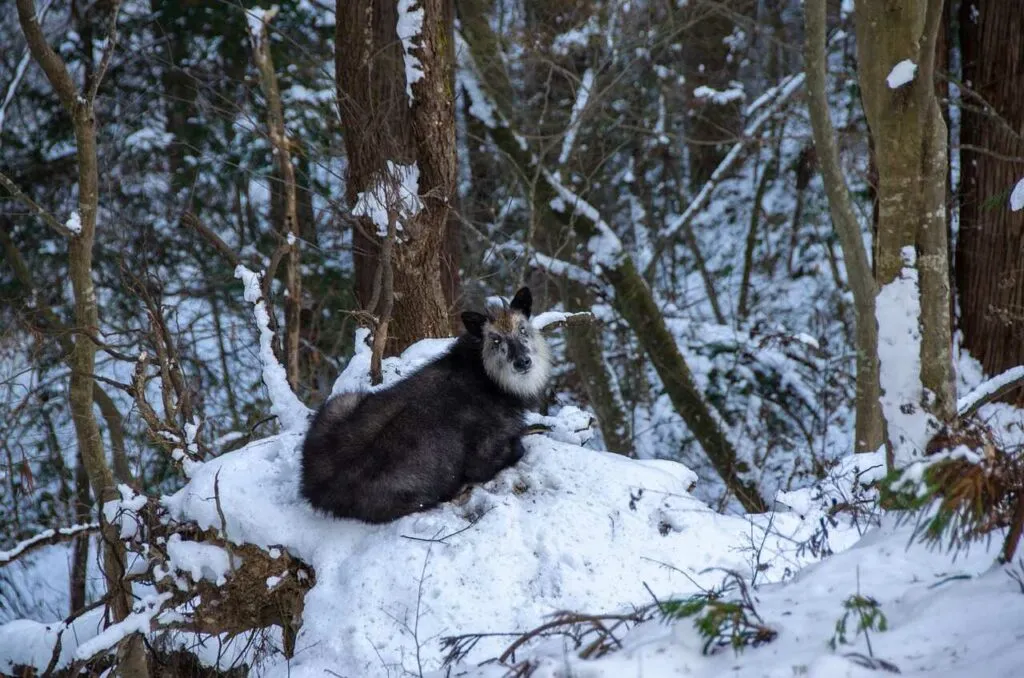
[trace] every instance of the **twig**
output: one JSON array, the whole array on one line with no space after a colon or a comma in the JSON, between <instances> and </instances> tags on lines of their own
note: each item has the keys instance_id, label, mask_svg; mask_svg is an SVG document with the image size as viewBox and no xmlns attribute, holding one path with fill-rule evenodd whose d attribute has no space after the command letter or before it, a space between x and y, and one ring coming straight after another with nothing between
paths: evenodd
<instances>
[{"instance_id":1,"label":"twig","mask_svg":"<svg viewBox=\"0 0 1024 678\"><path fill-rule=\"evenodd\" d=\"M107 70L117 43L117 20L121 4L121 0L115 0L110 10L111 13L106 44L98 67L91 77L91 82L87 83L86 90L87 92L86 99L90 106L96 97L98 89L105 75Z\"/></svg>"},{"instance_id":2,"label":"twig","mask_svg":"<svg viewBox=\"0 0 1024 678\"><path fill-rule=\"evenodd\" d=\"M515 640L500 656L498 662L504 664L523 645L531 640L559 627L583 623L589 623L603 631L617 643L618 642L603 625L602 621L631 621L639 623L645 619L644 610L631 613L599 615L594 615L571 613L562 613L554 620L541 625L524 634Z\"/></svg>"},{"instance_id":3,"label":"twig","mask_svg":"<svg viewBox=\"0 0 1024 678\"><path fill-rule=\"evenodd\" d=\"M425 538L406 535L399 535L410 540L432 543L443 543L450 538L458 535L472 528L490 512L494 507L492 506L471 521L467 526L441 537L437 537Z\"/></svg>"}]
</instances>

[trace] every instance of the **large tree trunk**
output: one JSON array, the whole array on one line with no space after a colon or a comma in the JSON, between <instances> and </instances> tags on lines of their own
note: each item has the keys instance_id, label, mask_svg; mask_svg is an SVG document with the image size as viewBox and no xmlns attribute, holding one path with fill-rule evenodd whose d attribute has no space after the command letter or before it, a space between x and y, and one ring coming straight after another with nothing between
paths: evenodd
<instances>
[{"instance_id":1,"label":"large tree trunk","mask_svg":"<svg viewBox=\"0 0 1024 678\"><path fill-rule=\"evenodd\" d=\"M455 198L456 161L455 146L453 18L452 0L421 0L414 11L422 12L422 31L404 41L397 36L398 0L337 0L336 79L348 161L347 198L354 208L360 204L360 196L376 190L385 195L387 219L400 237L391 249L382 247L389 225L364 216L358 217L353 239L357 299L362 308L381 320L390 335L384 352L393 356L418 339L451 335L441 261L448 234L449 213ZM418 183L413 187L422 207L404 209L401 203L412 199L395 184L397 171L410 171L418 169ZM412 99L407 94L407 65L415 57L423 76L410 84Z\"/></svg>"},{"instance_id":2,"label":"large tree trunk","mask_svg":"<svg viewBox=\"0 0 1024 678\"><path fill-rule=\"evenodd\" d=\"M950 421L955 414L946 215L947 134L933 83L937 35L943 6L943 0L917 0L895 3L885 0L859 0L855 16L859 61L859 81L866 115L876 148L879 206L875 264L880 299L897 280L911 281L916 271L919 304L920 370L903 384L886 380L899 372L899 365L886 365L886 355L897 355L894 347L916 336L894 336L885 316L879 320L882 381L883 409L888 426L890 462L899 466L922 452L929 436L940 423ZM916 64L916 74L909 83L891 87L886 80L895 66L906 59ZM912 422L923 406L930 418L924 431ZM880 304L878 314L911 309L888 309Z\"/></svg>"},{"instance_id":3,"label":"large tree trunk","mask_svg":"<svg viewBox=\"0 0 1024 678\"><path fill-rule=\"evenodd\" d=\"M854 211L847 183L841 168L835 133L828 107L826 69L826 0L805 0L806 33L805 52L809 109L818 160L822 173L834 226L840 240L849 283L854 299L856 319L856 388L854 449L858 452L874 452L885 442L884 420L881 411L878 348L878 327L875 315L875 297L877 290L858 221Z\"/></svg>"},{"instance_id":4,"label":"large tree trunk","mask_svg":"<svg viewBox=\"0 0 1024 678\"><path fill-rule=\"evenodd\" d=\"M985 372L993 376L1024 362L1024 211L1010 212L1006 195L1024 174L1024 3L1020 0L977 0L961 3L960 31L964 82L991 107L985 111L979 98L965 92L961 132L961 185L960 226L956 257L956 281L959 295L964 347L980 361ZM1017 389L1003 398L1024 405L1024 390Z\"/></svg>"}]
</instances>

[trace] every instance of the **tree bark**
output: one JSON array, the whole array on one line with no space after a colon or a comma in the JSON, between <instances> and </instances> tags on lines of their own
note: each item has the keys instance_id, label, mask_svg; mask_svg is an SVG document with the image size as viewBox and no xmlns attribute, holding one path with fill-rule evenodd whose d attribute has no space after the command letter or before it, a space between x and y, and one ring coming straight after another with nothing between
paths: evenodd
<instances>
[{"instance_id":1,"label":"tree bark","mask_svg":"<svg viewBox=\"0 0 1024 678\"><path fill-rule=\"evenodd\" d=\"M878 224L875 265L879 291L897 279L904 267L903 252L906 247L916 251L920 312L920 379L923 403L907 402L899 405L900 409L922 407L940 423L951 421L955 414L955 400L946 219L947 134L933 83L937 35L942 13L943 0L915 0L895 4L886 0L861 0L856 6L855 21L859 59L858 75L865 111L875 146L878 169ZM891 70L903 60L911 60L918 68L912 82L892 88L886 82ZM889 412L885 413L889 427L890 461L898 443ZM913 441L915 450L903 445L907 455L922 454L924 441Z\"/></svg>"},{"instance_id":2,"label":"tree bark","mask_svg":"<svg viewBox=\"0 0 1024 678\"><path fill-rule=\"evenodd\" d=\"M441 256L445 246L450 211L456 192L454 85L453 12L451 0L421 0L414 11L422 11L422 31L410 40L408 52L397 34L398 0L337 0L336 81L348 161L347 196L350 205L357 206L360 195L386 185L395 179L393 168L400 166L418 168L417 194L422 207L407 217L390 196L387 207L390 218L399 218L402 229L393 254L393 304L386 353L392 356L420 338L450 336L450 327L442 277ZM366 312L376 313L370 302L382 303L377 272L382 241L380 226L365 216L358 218L353 237L357 300ZM406 60L416 58L423 76L411 84L411 100L406 93Z\"/></svg>"},{"instance_id":3,"label":"tree bark","mask_svg":"<svg viewBox=\"0 0 1024 678\"><path fill-rule=\"evenodd\" d=\"M18 19L33 58L42 68L49 82L73 122L78 166L78 209L80 230L69 239L69 275L72 284L75 326L91 336L99 331L98 307L93 279L92 262L98 204L98 156L94 100L116 42L116 18L120 3L114 3L106 49L100 64L88 77L81 91L75 85L62 59L48 43L37 20L34 0L17 0ZM100 504L118 498L113 475L106 461L102 438L93 409L96 347L84 334L78 334L68 361L70 372L69 397L71 414L79 452L88 475L93 494ZM104 523L104 568L114 621L124 620L131 612L133 603L130 588L124 584L125 552L117 527ZM133 633L118 648L120 674L137 678L148 675L148 663L141 637Z\"/></svg>"},{"instance_id":4,"label":"tree bark","mask_svg":"<svg viewBox=\"0 0 1024 678\"><path fill-rule=\"evenodd\" d=\"M955 274L960 303L960 320L965 348L981 363L985 373L992 376L1024 363L1024 231L1024 211L1013 212L1008 209L1008 193L1024 175L1024 39L1024 4L1018 1L976 0L961 3L960 29L963 79L970 90L962 95L967 106L962 108L961 155L960 229L955 259ZM1024 388L1005 394L1003 399L1024 406Z\"/></svg>"},{"instance_id":5,"label":"tree bark","mask_svg":"<svg viewBox=\"0 0 1024 678\"><path fill-rule=\"evenodd\" d=\"M827 102L826 0L805 0L805 65L807 76L808 104L817 156L828 198L833 224L841 243L848 281L854 300L856 324L856 387L854 448L856 452L874 452L886 442L880 398L878 343L878 328L875 313L876 285L864 244L859 222L854 211L847 183L841 167L835 132Z\"/></svg>"}]
</instances>

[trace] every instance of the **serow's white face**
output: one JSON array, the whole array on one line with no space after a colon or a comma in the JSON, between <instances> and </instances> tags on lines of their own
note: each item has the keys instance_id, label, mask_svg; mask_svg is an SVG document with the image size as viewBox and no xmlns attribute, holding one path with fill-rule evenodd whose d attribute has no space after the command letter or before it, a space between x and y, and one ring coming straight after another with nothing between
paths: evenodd
<instances>
[{"instance_id":1,"label":"serow's white face","mask_svg":"<svg viewBox=\"0 0 1024 678\"><path fill-rule=\"evenodd\" d=\"M505 391L519 396L531 398L541 395L547 383L550 373L550 353L546 342L540 332L534 328L524 314L513 309L504 309L489 317L482 327L482 355L484 367L489 376Z\"/></svg>"}]
</instances>

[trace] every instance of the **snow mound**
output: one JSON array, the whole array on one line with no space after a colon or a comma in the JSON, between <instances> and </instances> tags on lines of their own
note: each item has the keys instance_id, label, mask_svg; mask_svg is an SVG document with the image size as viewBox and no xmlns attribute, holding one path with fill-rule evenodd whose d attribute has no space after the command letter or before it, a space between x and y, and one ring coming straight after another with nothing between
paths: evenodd
<instances>
[{"instance_id":1,"label":"snow mound","mask_svg":"<svg viewBox=\"0 0 1024 678\"><path fill-rule=\"evenodd\" d=\"M294 658L287 664L282 656L261 666L261 675L318 676L342 666L350 675L373 676L437 670L442 662L441 637L473 632L513 633L532 629L554 612L567 609L610 610L650 601L649 590L665 596L692 592L717 582L721 574L704 571L711 567L729 568L751 576L761 551L777 553L805 526L794 514L776 515L766 540L768 516L749 519L720 515L688 494L697 476L682 464L660 460L639 461L581 447L592 435L590 415L568 406L551 416L531 415L528 420L545 426L549 433L528 435L524 460L453 502L379 526L328 517L313 511L297 494L303 431L289 430L194 468L189 484L163 502L177 520L195 520L202 528L222 526L214 497L217 484L230 541L284 549L314 567L317 582L307 595ZM399 380L449 346L450 339L423 340L383 364L384 386ZM358 335L356 353L332 391L368 390L369 349ZM510 640L501 636L482 640L468 657L480 661L501 652ZM777 580L796 568L795 561L777 557L758 576Z\"/></svg>"},{"instance_id":2,"label":"snow mound","mask_svg":"<svg viewBox=\"0 0 1024 678\"><path fill-rule=\"evenodd\" d=\"M697 476L680 464L664 461L636 461L535 435L527 436L525 459L487 484L475 487L463 503L454 502L380 526L319 516L298 497L300 434L288 433L256 443L202 465L185 488L164 501L176 518L196 520L202 528L221 526L213 497L216 476L230 540L286 549L314 567L318 581L308 595L294 660L265 668L265 675L322 676L325 668L342 666L360 676L386 675L385 666L416 673L439 668L441 657L439 637L463 633L525 631L543 622L545 616L563 609L608 610L650 600L645 584L660 596L696 591L696 584L714 584L721 574L700 573L708 567L729 567L750 575L763 532L746 519L719 515L687 494ZM482 660L504 650L508 637L481 642L470 656ZM795 527L795 521L776 518L775 530ZM762 576L781 577L781 565L774 565Z\"/></svg>"}]
</instances>

